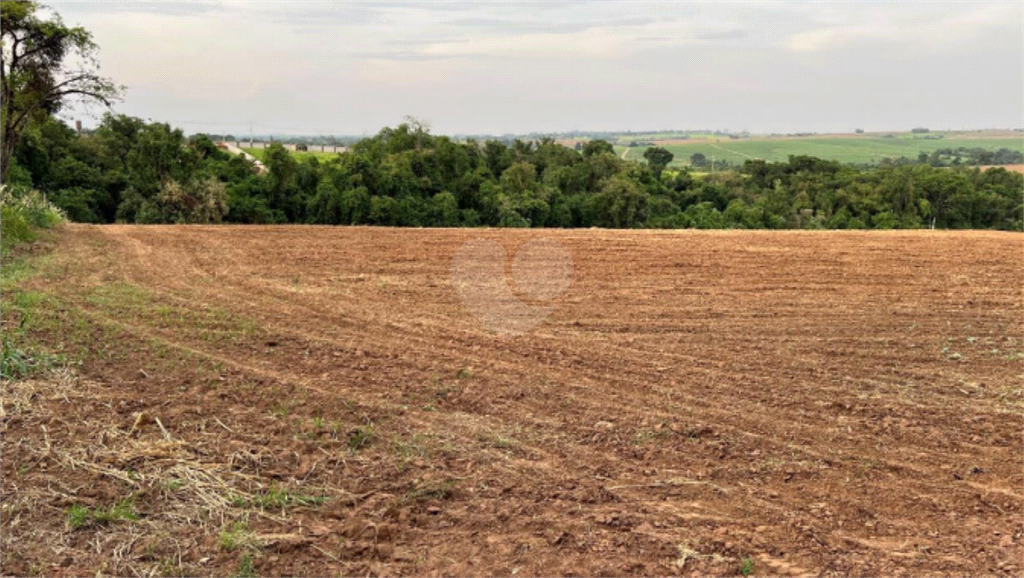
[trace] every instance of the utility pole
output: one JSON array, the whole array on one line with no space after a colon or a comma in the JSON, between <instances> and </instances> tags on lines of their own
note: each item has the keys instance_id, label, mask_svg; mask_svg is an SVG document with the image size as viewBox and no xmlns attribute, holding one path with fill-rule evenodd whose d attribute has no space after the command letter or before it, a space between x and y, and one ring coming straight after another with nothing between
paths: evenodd
<instances>
[{"instance_id":1,"label":"utility pole","mask_svg":"<svg viewBox=\"0 0 1024 578\"><path fill-rule=\"evenodd\" d=\"M711 174L714 174L714 165L715 159L714 155L712 155L711 172Z\"/></svg>"}]
</instances>

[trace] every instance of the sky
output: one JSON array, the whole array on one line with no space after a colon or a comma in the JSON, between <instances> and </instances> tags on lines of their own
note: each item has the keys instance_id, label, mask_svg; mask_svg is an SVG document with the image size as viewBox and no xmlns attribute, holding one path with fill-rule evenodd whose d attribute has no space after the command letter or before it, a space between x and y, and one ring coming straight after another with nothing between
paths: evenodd
<instances>
[{"instance_id":1,"label":"sky","mask_svg":"<svg viewBox=\"0 0 1024 578\"><path fill-rule=\"evenodd\" d=\"M370 135L411 115L429 125L435 134L524 134L533 132L715 129L766 133L874 131L878 130L1024 128L1024 8L1020 2L911 3L825 2L806 3L560 2L515 3L479 2L83 2L50 2L67 24L85 26L100 47L101 72L128 89L116 112L173 124L191 133ZM95 124L101 111L73 112L87 126Z\"/></svg>"}]
</instances>

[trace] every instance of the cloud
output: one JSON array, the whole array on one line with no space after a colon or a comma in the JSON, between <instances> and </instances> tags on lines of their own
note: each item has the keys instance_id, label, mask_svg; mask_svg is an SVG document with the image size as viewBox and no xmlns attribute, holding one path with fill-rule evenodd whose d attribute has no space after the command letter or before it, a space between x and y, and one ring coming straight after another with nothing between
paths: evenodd
<instances>
[{"instance_id":1,"label":"cloud","mask_svg":"<svg viewBox=\"0 0 1024 578\"><path fill-rule=\"evenodd\" d=\"M874 43L878 45L900 45L923 50L955 49L957 44L977 37L996 28L1014 27L1020 30L1021 8L1019 4L1001 4L983 6L964 13L957 4L957 14L943 17L939 5L929 5L927 12L922 10L919 4L913 12L907 12L873 9L851 17L861 21L854 24L827 26L794 33L787 38L785 44L788 49L798 52L813 52L842 47L858 43Z\"/></svg>"},{"instance_id":2,"label":"cloud","mask_svg":"<svg viewBox=\"0 0 1024 578\"><path fill-rule=\"evenodd\" d=\"M606 29L642 26L659 21L651 17L628 17L592 19L548 20L533 18L518 20L511 18L477 17L460 17L444 20L444 24L457 27L464 27L486 33L506 35L507 34L538 33L572 33L583 32L597 28Z\"/></svg>"},{"instance_id":3,"label":"cloud","mask_svg":"<svg viewBox=\"0 0 1024 578\"><path fill-rule=\"evenodd\" d=\"M794 34L787 39L786 46L791 50L801 52L813 52L862 39L878 38L883 39L891 38L890 34L884 33L880 27L864 26L844 26L813 30ZM898 32L896 29L890 32Z\"/></svg>"},{"instance_id":4,"label":"cloud","mask_svg":"<svg viewBox=\"0 0 1024 578\"><path fill-rule=\"evenodd\" d=\"M84 26L99 44L103 72L130 89L121 111L181 123L187 131L214 126L237 132L281 130L345 134L373 133L409 114L431 121L439 133L500 133L578 129L729 128L769 131L820 131L902 127L906 123L951 127L1020 126L1022 8L1012 4L875 4L809 3L541 2L529 5L498 2L441 3L423 2L326 3L247 2L170 3L54 3L67 22Z\"/></svg>"}]
</instances>

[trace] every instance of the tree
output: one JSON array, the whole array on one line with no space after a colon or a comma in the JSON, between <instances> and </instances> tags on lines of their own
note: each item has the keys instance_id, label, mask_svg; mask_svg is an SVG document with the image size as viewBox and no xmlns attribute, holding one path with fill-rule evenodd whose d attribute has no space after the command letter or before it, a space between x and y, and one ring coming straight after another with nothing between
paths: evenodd
<instances>
[{"instance_id":1,"label":"tree","mask_svg":"<svg viewBox=\"0 0 1024 578\"><path fill-rule=\"evenodd\" d=\"M228 211L228 202L224 184L212 177L205 180L192 182L185 186L172 179L164 182L159 193L152 199L141 200L136 219L138 223L218 223Z\"/></svg>"},{"instance_id":2,"label":"tree","mask_svg":"<svg viewBox=\"0 0 1024 578\"><path fill-rule=\"evenodd\" d=\"M698 152L691 155L690 164L695 167L703 167L707 163L707 159L705 155Z\"/></svg>"},{"instance_id":3,"label":"tree","mask_svg":"<svg viewBox=\"0 0 1024 578\"><path fill-rule=\"evenodd\" d=\"M624 174L619 174L604 183L600 193L592 197L592 210L595 223L601 226L619 228L630 228L641 225L647 219L647 204L649 196L647 192L633 180Z\"/></svg>"},{"instance_id":4,"label":"tree","mask_svg":"<svg viewBox=\"0 0 1024 578\"><path fill-rule=\"evenodd\" d=\"M644 152L643 157L647 160L649 165L657 178L660 179L661 174L664 169L672 161L674 157L673 153L662 147L651 147Z\"/></svg>"},{"instance_id":5,"label":"tree","mask_svg":"<svg viewBox=\"0 0 1024 578\"><path fill-rule=\"evenodd\" d=\"M599 140L592 140L587 142L583 147L582 153L584 157L589 157L602 154L614 154L614 148L612 144L606 141L597 139Z\"/></svg>"},{"instance_id":6,"label":"tree","mask_svg":"<svg viewBox=\"0 0 1024 578\"><path fill-rule=\"evenodd\" d=\"M287 197L293 195L298 187L299 164L295 159L280 143L274 143L265 149L263 162L268 170L268 200L273 208L282 208L286 203Z\"/></svg>"},{"instance_id":7,"label":"tree","mask_svg":"<svg viewBox=\"0 0 1024 578\"><path fill-rule=\"evenodd\" d=\"M37 13L42 7L34 1L5 1L0 4L0 54L0 97L2 101L0 125L0 181L5 182L12 154L28 124L59 112L68 101L75 98L88 102L98 101L108 106L118 98L123 88L98 74L99 67L96 58L98 47L92 40L91 33L80 27L68 28L56 12L49 20L40 18Z\"/></svg>"}]
</instances>

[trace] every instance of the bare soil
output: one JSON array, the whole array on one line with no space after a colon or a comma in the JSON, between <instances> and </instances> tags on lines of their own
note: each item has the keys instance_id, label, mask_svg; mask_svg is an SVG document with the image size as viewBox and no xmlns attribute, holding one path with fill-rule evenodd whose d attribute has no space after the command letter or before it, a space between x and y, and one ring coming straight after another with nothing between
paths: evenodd
<instances>
[{"instance_id":1,"label":"bare soil","mask_svg":"<svg viewBox=\"0 0 1024 578\"><path fill-rule=\"evenodd\" d=\"M1024 504L1022 236L995 232L779 232L448 230L314 227L68 226L4 305L3 325L8 332L27 316L27 336L79 363L32 380L2 382L2 573L6 575L740 575L1021 575ZM575 278L547 320L512 339L490 332L464 308L450 282L451 259L462 243L477 238L496 239L509 252L540 236L556 240L572 254ZM121 504L137 518L97 515ZM94 513L74 524L74 508Z\"/></svg>"},{"instance_id":2,"label":"bare soil","mask_svg":"<svg viewBox=\"0 0 1024 578\"><path fill-rule=\"evenodd\" d=\"M1002 168L1006 170L1020 173L1024 173L1024 164L1016 164L1014 165L987 165L978 167L982 170L986 170L994 168Z\"/></svg>"}]
</instances>

